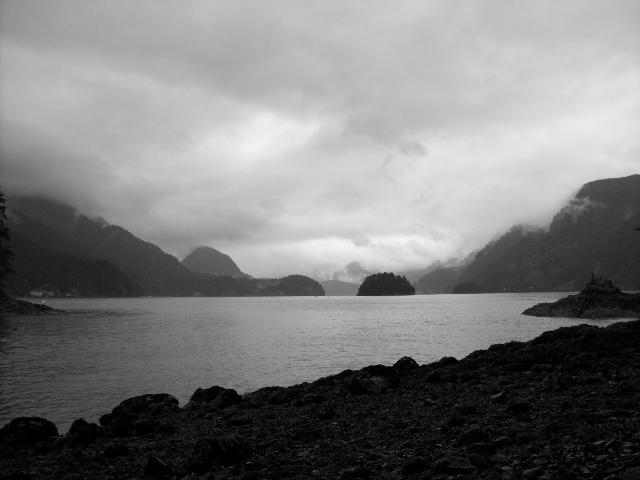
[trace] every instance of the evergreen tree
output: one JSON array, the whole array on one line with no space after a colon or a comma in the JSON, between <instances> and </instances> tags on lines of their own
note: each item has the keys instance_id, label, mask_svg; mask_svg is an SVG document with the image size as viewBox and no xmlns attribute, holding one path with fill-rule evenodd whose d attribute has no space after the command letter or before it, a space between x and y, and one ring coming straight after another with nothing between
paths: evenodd
<instances>
[{"instance_id":1,"label":"evergreen tree","mask_svg":"<svg viewBox=\"0 0 640 480\"><path fill-rule=\"evenodd\" d=\"M0 189L0 297L6 297L5 286L6 276L13 271L10 268L12 253L10 247L9 229L7 224L6 209L6 201L3 193Z\"/></svg>"}]
</instances>

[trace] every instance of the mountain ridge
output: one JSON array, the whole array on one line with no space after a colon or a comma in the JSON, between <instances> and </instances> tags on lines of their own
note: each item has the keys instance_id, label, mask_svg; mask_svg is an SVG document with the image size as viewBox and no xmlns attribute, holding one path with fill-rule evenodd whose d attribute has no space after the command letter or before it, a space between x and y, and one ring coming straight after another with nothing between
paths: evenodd
<instances>
[{"instance_id":1,"label":"mountain ridge","mask_svg":"<svg viewBox=\"0 0 640 480\"><path fill-rule=\"evenodd\" d=\"M34 288L51 290L57 295L104 296L248 296L297 295L325 295L322 287L312 279L298 275L291 275L277 279L254 280L247 276L212 275L192 272L173 256L165 252L156 245L141 239L122 227L111 225L102 219L92 219L63 203L40 197L13 196L8 197L8 223L15 255L13 261L17 272L8 278L9 291L14 295L25 296Z\"/></svg>"},{"instance_id":2,"label":"mountain ridge","mask_svg":"<svg viewBox=\"0 0 640 480\"><path fill-rule=\"evenodd\" d=\"M450 293L456 284L462 282L472 282L478 285L480 292L569 291L578 291L592 272L610 279L624 289L640 289L640 269L638 237L632 229L640 223L640 174L625 177L597 180L584 184L570 201L555 214L547 230L530 228L519 224L478 250L472 262L459 269L440 269L423 276L416 284L417 290L426 293Z\"/></svg>"},{"instance_id":3,"label":"mountain ridge","mask_svg":"<svg viewBox=\"0 0 640 480\"><path fill-rule=\"evenodd\" d=\"M240 270L240 269L230 256L219 251L211 247L205 246L199 246L189 253L181 262L188 270L198 273L203 273L211 275L238 277L251 277Z\"/></svg>"}]
</instances>

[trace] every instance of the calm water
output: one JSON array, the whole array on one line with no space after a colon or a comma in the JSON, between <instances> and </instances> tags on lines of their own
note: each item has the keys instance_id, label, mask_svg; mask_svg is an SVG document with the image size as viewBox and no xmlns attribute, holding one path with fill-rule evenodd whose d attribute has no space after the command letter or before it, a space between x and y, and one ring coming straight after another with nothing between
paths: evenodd
<instances>
[{"instance_id":1,"label":"calm water","mask_svg":"<svg viewBox=\"0 0 640 480\"><path fill-rule=\"evenodd\" d=\"M461 358L474 350L510 340L528 340L547 330L584 321L525 317L520 314L525 308L541 301L553 301L563 294L529 294L447 295L400 297L174 298L100 299L51 299L49 305L70 311L62 315L10 317L0 320L0 426L16 416L36 415L51 419L64 433L73 420L80 417L93 421L128 397L145 393L170 392L184 404L196 388L219 385L245 392L272 385L290 385L336 373L346 368L357 369L373 363L393 364L400 356L409 355L422 364L450 355ZM597 321L602 325L613 321Z\"/></svg>"}]
</instances>

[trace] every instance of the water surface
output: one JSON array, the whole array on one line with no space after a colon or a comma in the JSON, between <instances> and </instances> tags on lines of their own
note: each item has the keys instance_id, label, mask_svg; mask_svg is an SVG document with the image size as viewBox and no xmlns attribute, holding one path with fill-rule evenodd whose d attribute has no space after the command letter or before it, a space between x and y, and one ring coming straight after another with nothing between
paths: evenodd
<instances>
[{"instance_id":1,"label":"water surface","mask_svg":"<svg viewBox=\"0 0 640 480\"><path fill-rule=\"evenodd\" d=\"M537 318L520 315L525 308L542 301L553 301L565 294L525 294L433 295L401 297L136 298L120 299L51 299L47 304L69 311L62 315L9 317L0 320L0 426L16 416L36 415L51 419L65 433L72 420L82 417L92 422L128 397L145 393L170 393L185 403L196 388L218 385L244 392L271 385L289 385L376 363L391 364L404 355L410 356L420 363L427 363L448 355L460 358L477 349L512 340L528 340L547 330L582 323L608 324L614 322Z\"/></svg>"}]
</instances>

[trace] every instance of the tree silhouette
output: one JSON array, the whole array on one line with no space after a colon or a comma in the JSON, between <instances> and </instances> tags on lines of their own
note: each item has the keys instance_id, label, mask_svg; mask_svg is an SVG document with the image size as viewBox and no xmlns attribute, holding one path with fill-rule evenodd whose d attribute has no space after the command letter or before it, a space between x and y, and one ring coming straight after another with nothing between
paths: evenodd
<instances>
[{"instance_id":1,"label":"tree silhouette","mask_svg":"<svg viewBox=\"0 0 640 480\"><path fill-rule=\"evenodd\" d=\"M5 286L6 276L13 271L10 266L12 254L10 247L10 242L9 229L7 224L6 209L6 201L3 193L0 189L0 298L6 297Z\"/></svg>"}]
</instances>

